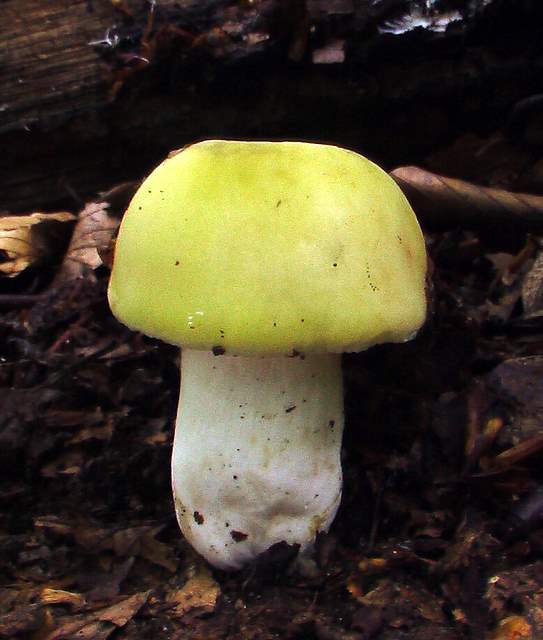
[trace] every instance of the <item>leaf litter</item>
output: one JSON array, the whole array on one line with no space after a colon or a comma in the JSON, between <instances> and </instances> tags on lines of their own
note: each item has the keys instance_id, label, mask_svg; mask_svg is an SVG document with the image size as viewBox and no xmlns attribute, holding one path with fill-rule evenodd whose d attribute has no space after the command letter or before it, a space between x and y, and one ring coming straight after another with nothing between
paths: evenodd
<instances>
[{"instance_id":1,"label":"leaf litter","mask_svg":"<svg viewBox=\"0 0 543 640\"><path fill-rule=\"evenodd\" d=\"M277 638L441 640L486 637L496 640L543 637L543 479L540 466L543 453L543 277L540 237L481 224L474 230L447 222L445 230L425 230L434 270L432 316L415 342L382 347L344 357L347 417L344 451L344 494L338 516L329 534L319 539L313 560L301 562L293 551L279 544L254 566L233 575L209 569L183 539L176 524L171 497L169 459L179 382L177 349L126 330L111 317L106 300L112 238L133 185L123 185L83 208L69 244L51 245L43 260L0 280L5 308L0 320L0 460L3 478L0 488L0 637L45 640L76 638L164 638L258 640ZM442 172L446 157L452 164L468 143L461 139L427 164ZM506 189L504 159L486 184Z\"/></svg>"}]
</instances>

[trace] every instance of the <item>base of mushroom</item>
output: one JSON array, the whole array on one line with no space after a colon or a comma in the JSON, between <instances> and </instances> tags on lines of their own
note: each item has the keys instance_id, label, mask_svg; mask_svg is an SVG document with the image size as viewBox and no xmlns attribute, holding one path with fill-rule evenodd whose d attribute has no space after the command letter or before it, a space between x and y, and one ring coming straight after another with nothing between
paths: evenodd
<instances>
[{"instance_id":1,"label":"base of mushroom","mask_svg":"<svg viewBox=\"0 0 543 640\"><path fill-rule=\"evenodd\" d=\"M290 545L298 544L302 552L311 548L318 532L327 531L336 513L341 495L340 451L343 426L343 393L340 355L333 354L298 357L275 356L271 357L215 356L208 352L186 350L182 353L180 398L172 460L172 481L177 518L185 537L212 565L224 569L239 569L275 544L283 541Z\"/></svg>"}]
</instances>

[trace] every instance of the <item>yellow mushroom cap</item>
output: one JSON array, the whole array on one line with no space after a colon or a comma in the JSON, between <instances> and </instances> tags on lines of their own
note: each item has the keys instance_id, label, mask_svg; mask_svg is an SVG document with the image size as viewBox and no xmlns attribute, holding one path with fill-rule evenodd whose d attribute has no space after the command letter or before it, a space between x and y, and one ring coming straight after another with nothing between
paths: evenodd
<instances>
[{"instance_id":1,"label":"yellow mushroom cap","mask_svg":"<svg viewBox=\"0 0 543 640\"><path fill-rule=\"evenodd\" d=\"M211 140L190 146L163 161L140 186L123 218L116 245L114 265L109 286L109 302L115 317L131 328L184 347L237 354L358 351L381 342L402 342L412 337L424 322L426 310L425 281L427 261L423 236L412 209L398 186L383 170L359 154L335 146L298 142L246 142Z\"/></svg>"}]
</instances>

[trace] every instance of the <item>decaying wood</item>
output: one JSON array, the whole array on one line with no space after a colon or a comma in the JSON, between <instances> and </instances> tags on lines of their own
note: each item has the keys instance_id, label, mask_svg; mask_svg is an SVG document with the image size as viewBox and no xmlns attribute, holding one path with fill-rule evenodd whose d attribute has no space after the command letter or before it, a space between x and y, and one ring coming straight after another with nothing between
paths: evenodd
<instances>
[{"instance_id":1,"label":"decaying wood","mask_svg":"<svg viewBox=\"0 0 543 640\"><path fill-rule=\"evenodd\" d=\"M479 13L467 11L444 32L434 19L428 29L408 30L410 17L397 17L410 3L303 0L257 0L248 3L235 0L159 0L155 2L95 0L4 0L0 25L0 142L5 152L0 156L0 182L3 210L22 212L45 206L78 208L100 190L126 179L139 178L171 150L199 138L214 137L323 140L351 146L384 164L417 161L433 144L454 136L460 126L484 131L490 122L505 122L518 101L536 92L543 57L535 26L542 11L541 3L465 2L465 7L484 6ZM507 41L507 50L493 43Z\"/></svg>"}]
</instances>

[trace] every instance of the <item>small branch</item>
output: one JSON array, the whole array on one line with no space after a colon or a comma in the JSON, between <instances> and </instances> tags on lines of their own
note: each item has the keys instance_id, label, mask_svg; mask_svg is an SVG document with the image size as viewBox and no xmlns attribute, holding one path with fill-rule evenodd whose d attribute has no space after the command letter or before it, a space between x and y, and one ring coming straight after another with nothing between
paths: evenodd
<instances>
[{"instance_id":1,"label":"small branch","mask_svg":"<svg viewBox=\"0 0 543 640\"><path fill-rule=\"evenodd\" d=\"M440 230L457 226L474 229L491 229L500 224L502 228L510 228L535 233L543 233L543 196L538 196L479 186L457 179L444 177L413 166L406 166L392 170L391 175L406 195L423 224L430 229Z\"/></svg>"},{"instance_id":2,"label":"small branch","mask_svg":"<svg viewBox=\"0 0 543 640\"><path fill-rule=\"evenodd\" d=\"M17 308L31 306L45 298L44 294L0 294L0 308Z\"/></svg>"}]
</instances>

